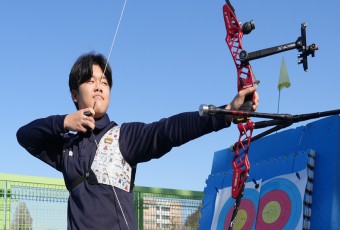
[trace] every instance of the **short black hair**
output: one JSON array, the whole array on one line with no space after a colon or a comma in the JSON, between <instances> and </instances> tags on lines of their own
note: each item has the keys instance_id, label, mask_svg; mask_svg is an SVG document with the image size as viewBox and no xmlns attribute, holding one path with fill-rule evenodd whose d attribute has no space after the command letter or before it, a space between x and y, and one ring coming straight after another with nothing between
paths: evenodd
<instances>
[{"instance_id":1,"label":"short black hair","mask_svg":"<svg viewBox=\"0 0 340 230\"><path fill-rule=\"evenodd\" d=\"M80 85L85 82L89 80L93 75L93 68L92 70L93 65L99 65L103 72L105 70L104 74L106 78L111 90L112 84L112 71L110 66L108 62L107 64L107 59L101 54L97 54L94 52L90 52L82 55L77 59L72 68L69 75L69 85L70 91L71 93L73 89L78 91Z\"/></svg>"}]
</instances>

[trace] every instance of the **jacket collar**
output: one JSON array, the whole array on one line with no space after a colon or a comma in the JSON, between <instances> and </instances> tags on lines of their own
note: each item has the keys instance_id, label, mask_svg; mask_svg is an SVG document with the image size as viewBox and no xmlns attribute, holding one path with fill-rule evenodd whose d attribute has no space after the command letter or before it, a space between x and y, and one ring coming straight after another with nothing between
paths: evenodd
<instances>
[{"instance_id":1,"label":"jacket collar","mask_svg":"<svg viewBox=\"0 0 340 230\"><path fill-rule=\"evenodd\" d=\"M108 116L106 112L105 115L97 120L96 119L95 127L96 125L94 132L98 133L99 132L105 128L110 122L109 116Z\"/></svg>"}]
</instances>

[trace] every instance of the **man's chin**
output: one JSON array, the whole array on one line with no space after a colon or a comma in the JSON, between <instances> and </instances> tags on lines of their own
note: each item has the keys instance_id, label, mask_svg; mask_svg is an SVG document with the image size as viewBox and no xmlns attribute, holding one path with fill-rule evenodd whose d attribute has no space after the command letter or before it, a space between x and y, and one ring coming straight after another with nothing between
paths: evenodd
<instances>
[{"instance_id":1,"label":"man's chin","mask_svg":"<svg viewBox=\"0 0 340 230\"><path fill-rule=\"evenodd\" d=\"M99 101L95 104L94 108L95 112L95 116L94 117L95 119L99 119L105 115L107 111L107 107L108 108L105 104L103 104Z\"/></svg>"},{"instance_id":2,"label":"man's chin","mask_svg":"<svg viewBox=\"0 0 340 230\"><path fill-rule=\"evenodd\" d=\"M100 112L96 112L95 117L94 115L95 120L97 120L101 118L105 115L105 111L104 113Z\"/></svg>"}]
</instances>

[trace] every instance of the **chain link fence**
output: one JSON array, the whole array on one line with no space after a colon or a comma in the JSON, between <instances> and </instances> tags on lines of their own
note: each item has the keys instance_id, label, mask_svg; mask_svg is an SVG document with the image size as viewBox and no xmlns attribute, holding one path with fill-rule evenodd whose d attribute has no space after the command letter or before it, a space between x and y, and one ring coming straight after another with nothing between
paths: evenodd
<instances>
[{"instance_id":1,"label":"chain link fence","mask_svg":"<svg viewBox=\"0 0 340 230\"><path fill-rule=\"evenodd\" d=\"M9 230L63 230L67 229L67 202L69 194L64 184L63 179L36 177L8 174L0 174L0 229ZM203 192L183 190L165 189L135 186L134 190L135 202L135 212L139 230L158 230L162 229L181 230L193 230L198 228Z\"/></svg>"}]
</instances>

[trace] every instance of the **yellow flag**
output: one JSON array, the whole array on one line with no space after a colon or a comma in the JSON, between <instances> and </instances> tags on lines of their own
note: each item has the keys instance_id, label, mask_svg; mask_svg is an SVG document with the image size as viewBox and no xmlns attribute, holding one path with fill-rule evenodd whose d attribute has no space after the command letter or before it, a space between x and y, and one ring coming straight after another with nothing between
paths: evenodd
<instances>
[{"instance_id":1,"label":"yellow flag","mask_svg":"<svg viewBox=\"0 0 340 230\"><path fill-rule=\"evenodd\" d=\"M289 88L291 84L289 78L286 66L284 59L283 57L282 60L279 79L278 85L278 89L279 91L284 88L284 87Z\"/></svg>"}]
</instances>

